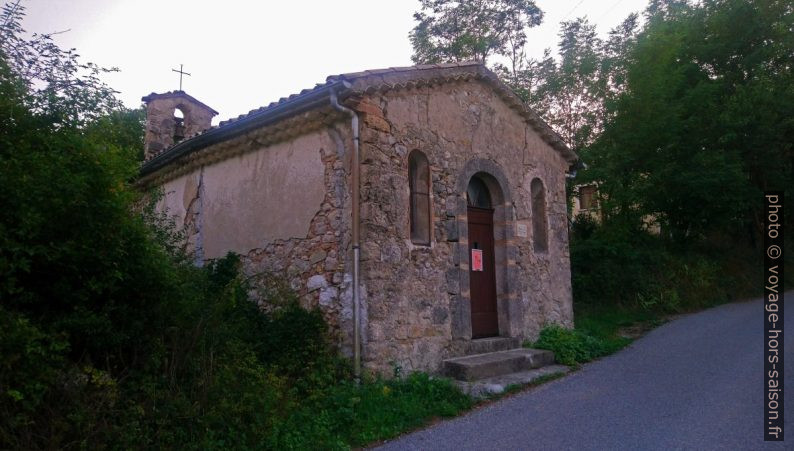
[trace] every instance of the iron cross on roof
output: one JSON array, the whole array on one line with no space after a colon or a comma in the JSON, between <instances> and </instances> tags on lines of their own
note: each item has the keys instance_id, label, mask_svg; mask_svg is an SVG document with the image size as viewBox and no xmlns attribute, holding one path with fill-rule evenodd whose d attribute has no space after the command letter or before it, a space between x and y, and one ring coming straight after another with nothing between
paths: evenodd
<instances>
[{"instance_id":1,"label":"iron cross on roof","mask_svg":"<svg viewBox=\"0 0 794 451\"><path fill-rule=\"evenodd\" d=\"M171 70L180 74L179 89L179 91L182 91L182 79L183 75L187 75L189 76L192 74L183 71L183 64L180 64L180 68L179 70L173 69Z\"/></svg>"}]
</instances>

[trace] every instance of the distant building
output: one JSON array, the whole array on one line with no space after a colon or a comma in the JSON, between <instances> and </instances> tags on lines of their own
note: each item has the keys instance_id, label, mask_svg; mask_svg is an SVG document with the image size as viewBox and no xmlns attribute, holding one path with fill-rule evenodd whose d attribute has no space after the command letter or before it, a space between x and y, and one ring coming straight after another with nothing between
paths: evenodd
<instances>
[{"instance_id":1,"label":"distant building","mask_svg":"<svg viewBox=\"0 0 794 451\"><path fill-rule=\"evenodd\" d=\"M545 323L573 324L565 185L566 173L578 158L550 128L480 63L463 63L374 70L329 77L325 83L210 128L213 110L182 91L143 97L147 105L146 160L141 169L141 185L164 189L162 205L188 233L190 245L200 260L216 259L231 251L241 254L247 273L273 272L284 276L306 304L322 309L343 352L354 354L355 287L359 286L361 358L366 368L388 374L394 364L406 370L437 371L444 358L518 346L523 339L535 339ZM184 117L174 118L178 108Z\"/></svg>"},{"instance_id":2,"label":"distant building","mask_svg":"<svg viewBox=\"0 0 794 451\"><path fill-rule=\"evenodd\" d=\"M596 184L587 184L585 185L579 185L575 186L573 192L571 217L574 222L580 215L584 215L600 223L601 217L598 202L598 189Z\"/></svg>"},{"instance_id":3,"label":"distant building","mask_svg":"<svg viewBox=\"0 0 794 451\"><path fill-rule=\"evenodd\" d=\"M577 221L578 218L587 217L593 220L597 223L601 223L603 216L602 208L599 202L599 198L604 195L598 191L598 183L575 185L572 201L571 218L572 223ZM658 219L658 215L650 215L642 216L642 226L649 234L658 235L662 232Z\"/></svg>"}]
</instances>

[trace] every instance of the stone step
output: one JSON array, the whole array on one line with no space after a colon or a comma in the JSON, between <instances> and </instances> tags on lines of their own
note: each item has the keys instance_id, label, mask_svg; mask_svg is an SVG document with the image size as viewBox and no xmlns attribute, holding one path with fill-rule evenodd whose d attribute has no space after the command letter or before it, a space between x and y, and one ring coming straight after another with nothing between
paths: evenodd
<instances>
[{"instance_id":1,"label":"stone step","mask_svg":"<svg viewBox=\"0 0 794 451\"><path fill-rule=\"evenodd\" d=\"M569 367L562 365L549 365L540 368L512 373L469 382L467 381L453 381L464 393L479 399L503 393L511 387L528 385L544 379L562 376L570 371Z\"/></svg>"},{"instance_id":2,"label":"stone step","mask_svg":"<svg viewBox=\"0 0 794 451\"><path fill-rule=\"evenodd\" d=\"M486 353L448 359L443 362L443 370L446 375L455 379L465 381L471 381L543 367L554 363L554 356L551 351L525 348L516 348L511 350Z\"/></svg>"},{"instance_id":3,"label":"stone step","mask_svg":"<svg viewBox=\"0 0 794 451\"><path fill-rule=\"evenodd\" d=\"M500 337L490 337L471 340L466 342L466 346L463 354L466 355L482 354L500 351L504 351L514 349L520 347L521 343L520 338Z\"/></svg>"}]
</instances>

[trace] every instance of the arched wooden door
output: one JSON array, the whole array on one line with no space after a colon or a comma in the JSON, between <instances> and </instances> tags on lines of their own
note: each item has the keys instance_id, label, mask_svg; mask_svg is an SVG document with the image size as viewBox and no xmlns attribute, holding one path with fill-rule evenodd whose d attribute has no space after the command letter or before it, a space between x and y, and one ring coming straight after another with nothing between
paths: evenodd
<instances>
[{"instance_id":1,"label":"arched wooden door","mask_svg":"<svg viewBox=\"0 0 794 451\"><path fill-rule=\"evenodd\" d=\"M493 212L487 186L477 177L471 179L467 192L468 206L468 221L469 262L472 338L480 338L494 336L499 334L496 295Z\"/></svg>"}]
</instances>

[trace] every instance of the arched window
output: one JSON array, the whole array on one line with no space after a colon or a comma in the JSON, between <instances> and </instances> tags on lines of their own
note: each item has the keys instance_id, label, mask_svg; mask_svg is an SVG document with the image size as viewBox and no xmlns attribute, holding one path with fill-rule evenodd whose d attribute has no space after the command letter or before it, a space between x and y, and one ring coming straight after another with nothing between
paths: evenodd
<instances>
[{"instance_id":1,"label":"arched window","mask_svg":"<svg viewBox=\"0 0 794 451\"><path fill-rule=\"evenodd\" d=\"M530 187L533 230L533 240L535 252L547 252L548 248L548 242L547 221L545 197L545 189L543 183L538 177L532 180Z\"/></svg>"},{"instance_id":2,"label":"arched window","mask_svg":"<svg viewBox=\"0 0 794 451\"><path fill-rule=\"evenodd\" d=\"M429 164L426 156L418 150L413 150L409 156L409 178L410 200L410 223L411 241L415 244L426 245L430 245L431 217L429 189L430 191L430 183Z\"/></svg>"},{"instance_id":3,"label":"arched window","mask_svg":"<svg viewBox=\"0 0 794 451\"><path fill-rule=\"evenodd\" d=\"M185 115L183 111L178 106L174 111L173 115L174 125L174 133L173 135L174 143L178 143L185 138Z\"/></svg>"}]
</instances>

